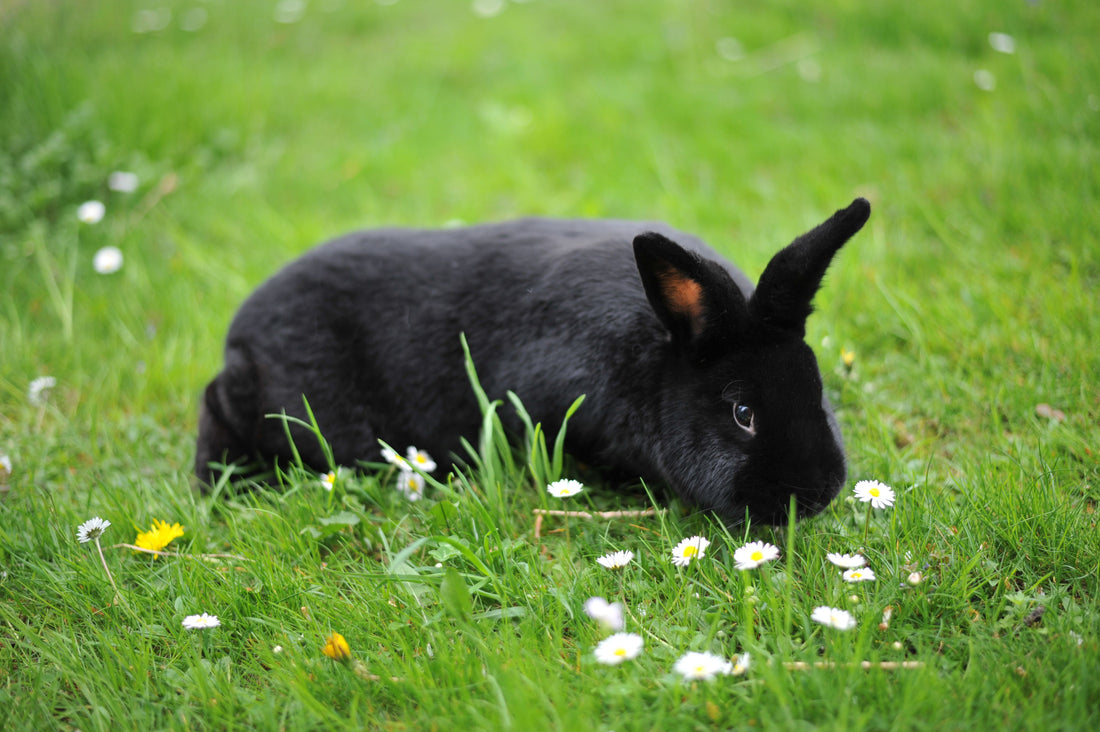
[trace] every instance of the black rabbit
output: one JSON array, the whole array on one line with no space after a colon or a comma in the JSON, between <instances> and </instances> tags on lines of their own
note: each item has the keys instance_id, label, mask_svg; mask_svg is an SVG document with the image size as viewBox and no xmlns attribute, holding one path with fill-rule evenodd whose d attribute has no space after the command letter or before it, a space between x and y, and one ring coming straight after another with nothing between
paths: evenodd
<instances>
[{"instance_id":1,"label":"black rabbit","mask_svg":"<svg viewBox=\"0 0 1100 732\"><path fill-rule=\"evenodd\" d=\"M196 472L202 481L212 480L210 462L291 458L283 421L264 417L282 412L305 419L304 394L338 465L380 459L379 438L396 447L415 445L440 458L460 453L460 437L475 438L480 425L479 409L465 373L459 334L465 334L485 392L494 399L513 389L532 416L552 433L577 395L588 396L568 425L567 451L586 462L663 484L726 521L785 522L792 494L802 515L818 513L836 496L847 476L840 429L824 393L817 363L803 336L812 301L833 255L869 218L870 203L860 198L773 256L757 285L697 238L651 222L530 219L444 230L380 229L350 234L312 250L277 273L245 301L229 329L223 371L207 386L200 415ZM328 469L317 439L295 426L294 442L306 465Z\"/></svg>"}]
</instances>

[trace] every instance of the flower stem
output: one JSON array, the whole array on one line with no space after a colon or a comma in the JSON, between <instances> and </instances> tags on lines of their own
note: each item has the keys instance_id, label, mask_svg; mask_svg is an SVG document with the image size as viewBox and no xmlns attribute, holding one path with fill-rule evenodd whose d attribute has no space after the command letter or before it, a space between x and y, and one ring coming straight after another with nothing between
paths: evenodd
<instances>
[{"instance_id":1,"label":"flower stem","mask_svg":"<svg viewBox=\"0 0 1100 732\"><path fill-rule=\"evenodd\" d=\"M119 591L111 573L105 559L99 537L95 536L95 541L98 553L105 571L115 593L115 596L114 600L115 604L119 604L126 605Z\"/></svg>"}]
</instances>

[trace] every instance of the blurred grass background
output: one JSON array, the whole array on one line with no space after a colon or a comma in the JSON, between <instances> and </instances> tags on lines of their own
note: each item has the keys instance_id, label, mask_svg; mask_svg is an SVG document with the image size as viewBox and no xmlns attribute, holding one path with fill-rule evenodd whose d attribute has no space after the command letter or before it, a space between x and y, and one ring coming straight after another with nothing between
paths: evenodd
<instances>
[{"instance_id":1,"label":"blurred grass background","mask_svg":"<svg viewBox=\"0 0 1100 732\"><path fill-rule=\"evenodd\" d=\"M348 229L385 224L437 225L535 215L660 219L699 234L756 276L777 248L859 194L872 199L872 221L835 261L808 329L846 432L854 474L921 488L938 521L1014 552L1025 542L1051 541L1033 580L1070 571L1084 595L1096 590L1095 506L1098 488L1100 225L1100 6L1093 2L774 2L759 4L678 0L479 2L119 1L4 3L0 9L0 450L15 463L3 503L6 523L35 516L26 545L59 547L52 534L110 506L144 527L151 511L194 511L188 480L198 395L220 366L222 339L236 305L265 277L302 250ZM121 272L99 276L90 265L98 247L117 245L126 257ZM42 374L58 379L44 407L28 403L27 385ZM108 175L117 169L138 173L140 186L129 195L107 189ZM77 221L76 208L90 198L106 203L105 219L91 226ZM25 544L11 532L0 550L11 563ZM1011 35L1015 48L997 50L990 33ZM1062 421L1035 412L1041 403L1065 413ZM841 351L855 353L854 367L844 367Z\"/></svg>"}]
</instances>

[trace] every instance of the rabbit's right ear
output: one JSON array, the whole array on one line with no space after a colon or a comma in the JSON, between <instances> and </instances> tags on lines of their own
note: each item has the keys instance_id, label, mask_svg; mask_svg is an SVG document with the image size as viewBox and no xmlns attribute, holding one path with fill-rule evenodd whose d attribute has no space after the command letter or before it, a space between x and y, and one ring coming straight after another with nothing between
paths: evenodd
<instances>
[{"instance_id":1,"label":"rabbit's right ear","mask_svg":"<svg viewBox=\"0 0 1100 732\"><path fill-rule=\"evenodd\" d=\"M649 232L637 236L633 243L635 259L647 298L660 321L670 332L674 341L687 348L694 348L715 336L728 336L741 316L747 313L747 305L743 295L722 268L687 250L660 234Z\"/></svg>"}]
</instances>

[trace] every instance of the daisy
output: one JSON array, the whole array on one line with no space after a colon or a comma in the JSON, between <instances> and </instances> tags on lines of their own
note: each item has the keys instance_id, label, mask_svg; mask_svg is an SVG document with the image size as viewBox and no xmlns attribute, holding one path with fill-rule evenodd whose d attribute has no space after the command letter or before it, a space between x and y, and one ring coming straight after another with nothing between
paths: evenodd
<instances>
[{"instance_id":1,"label":"daisy","mask_svg":"<svg viewBox=\"0 0 1100 732\"><path fill-rule=\"evenodd\" d=\"M742 675L747 671L750 665L750 653L744 653L737 656L735 656L731 663L731 669L727 672L731 675Z\"/></svg>"},{"instance_id":2,"label":"daisy","mask_svg":"<svg viewBox=\"0 0 1100 732\"><path fill-rule=\"evenodd\" d=\"M111 274L121 269L124 259L121 250L113 246L106 246L96 251L93 260L93 267L96 273L103 275Z\"/></svg>"},{"instance_id":3,"label":"daisy","mask_svg":"<svg viewBox=\"0 0 1100 732\"><path fill-rule=\"evenodd\" d=\"M617 633L598 643L594 651L595 658L598 662L607 665L618 665L624 661L636 658L643 651L644 642L641 636L633 633Z\"/></svg>"},{"instance_id":4,"label":"daisy","mask_svg":"<svg viewBox=\"0 0 1100 732\"><path fill-rule=\"evenodd\" d=\"M549 484L546 488L551 495L561 498L571 497L579 493L583 490L583 484L579 481L568 479L562 479Z\"/></svg>"},{"instance_id":5,"label":"daisy","mask_svg":"<svg viewBox=\"0 0 1100 732\"><path fill-rule=\"evenodd\" d=\"M42 406L46 404L49 390L56 386L56 378L52 376L41 376L32 380L28 386L28 401L34 406Z\"/></svg>"},{"instance_id":6,"label":"daisy","mask_svg":"<svg viewBox=\"0 0 1100 732\"><path fill-rule=\"evenodd\" d=\"M402 492L406 499L410 501L417 501L422 498L425 486L425 480L422 475L408 469L403 469L399 471L397 485L397 489Z\"/></svg>"},{"instance_id":7,"label":"daisy","mask_svg":"<svg viewBox=\"0 0 1100 732\"><path fill-rule=\"evenodd\" d=\"M633 558L635 554L631 551L616 551L600 557L596 559L597 563L608 569L620 569L626 566Z\"/></svg>"},{"instance_id":8,"label":"daisy","mask_svg":"<svg viewBox=\"0 0 1100 732\"><path fill-rule=\"evenodd\" d=\"M710 681L720 674L730 674L733 670L733 664L720 656L706 652L687 652L677 660L674 666L674 670L679 673L687 680L701 680Z\"/></svg>"},{"instance_id":9,"label":"daisy","mask_svg":"<svg viewBox=\"0 0 1100 732\"><path fill-rule=\"evenodd\" d=\"M864 566L867 560L860 554L850 554L828 553L826 558L833 564L844 569L852 569Z\"/></svg>"},{"instance_id":10,"label":"daisy","mask_svg":"<svg viewBox=\"0 0 1100 732\"><path fill-rule=\"evenodd\" d=\"M326 656L336 661L344 661L350 659L351 654L349 645L344 637L340 634L335 632L326 638L326 642L322 649L322 653Z\"/></svg>"},{"instance_id":11,"label":"daisy","mask_svg":"<svg viewBox=\"0 0 1100 732\"><path fill-rule=\"evenodd\" d=\"M213 628L220 626L220 621L216 616L208 614L204 613L185 617L182 622L183 627L190 630Z\"/></svg>"},{"instance_id":12,"label":"daisy","mask_svg":"<svg viewBox=\"0 0 1100 732\"><path fill-rule=\"evenodd\" d=\"M682 540L674 547L672 559L673 564L677 566L686 566L696 559L702 558L705 554L706 549L710 543L707 539L701 536L694 536Z\"/></svg>"},{"instance_id":13,"label":"daisy","mask_svg":"<svg viewBox=\"0 0 1100 732\"><path fill-rule=\"evenodd\" d=\"M163 521L153 519L153 529L147 532L139 532L135 542L138 547L156 552L162 551L165 547L175 539L184 535L184 528L178 523L170 525ZM159 557L155 553L154 558Z\"/></svg>"},{"instance_id":14,"label":"daisy","mask_svg":"<svg viewBox=\"0 0 1100 732\"><path fill-rule=\"evenodd\" d=\"M13 463L8 455L0 453L0 483L5 482L11 475L13 471Z\"/></svg>"},{"instance_id":15,"label":"daisy","mask_svg":"<svg viewBox=\"0 0 1100 732\"><path fill-rule=\"evenodd\" d=\"M876 579L874 572L868 568L854 568L846 571L842 575L845 580L851 583L866 581L872 581Z\"/></svg>"},{"instance_id":16,"label":"daisy","mask_svg":"<svg viewBox=\"0 0 1100 732\"><path fill-rule=\"evenodd\" d=\"M408 464L405 458L389 447L383 445L381 451L382 457L386 462L403 469L408 469Z\"/></svg>"},{"instance_id":17,"label":"daisy","mask_svg":"<svg viewBox=\"0 0 1100 732\"><path fill-rule=\"evenodd\" d=\"M406 458L408 463L425 472L430 473L436 469L437 465L427 452L423 450L419 450L412 446L408 446L406 454Z\"/></svg>"},{"instance_id":18,"label":"daisy","mask_svg":"<svg viewBox=\"0 0 1100 732\"><path fill-rule=\"evenodd\" d=\"M811 620L818 623L840 630L848 630L856 626L856 621L849 612L843 610L825 606L815 607L811 615Z\"/></svg>"},{"instance_id":19,"label":"daisy","mask_svg":"<svg viewBox=\"0 0 1100 732\"><path fill-rule=\"evenodd\" d=\"M889 507L893 505L895 497L894 489L878 481L870 480L864 480L856 483L854 487L854 492L857 498L863 502L870 502L873 508L879 509Z\"/></svg>"},{"instance_id":20,"label":"daisy","mask_svg":"<svg viewBox=\"0 0 1100 732\"><path fill-rule=\"evenodd\" d=\"M139 179L136 173L125 171L115 171L110 174L108 178L108 188L114 191L126 193L133 193L137 188L139 183Z\"/></svg>"},{"instance_id":21,"label":"daisy","mask_svg":"<svg viewBox=\"0 0 1100 732\"><path fill-rule=\"evenodd\" d=\"M96 516L81 524L77 530L77 538L80 543L85 543L97 539L111 525L109 521Z\"/></svg>"},{"instance_id":22,"label":"daisy","mask_svg":"<svg viewBox=\"0 0 1100 732\"><path fill-rule=\"evenodd\" d=\"M621 631L625 628L624 608L621 602L609 603L602 597L591 597L585 602L584 609L586 615L596 621L600 626L609 631Z\"/></svg>"},{"instance_id":23,"label":"daisy","mask_svg":"<svg viewBox=\"0 0 1100 732\"><path fill-rule=\"evenodd\" d=\"M321 486L327 491L332 491L339 476L338 471L330 471L320 478Z\"/></svg>"},{"instance_id":24,"label":"daisy","mask_svg":"<svg viewBox=\"0 0 1100 732\"><path fill-rule=\"evenodd\" d=\"M80 205L77 210L77 216L80 221L89 224L95 224L102 220L105 214L105 208L104 204L96 200L90 200Z\"/></svg>"},{"instance_id":25,"label":"daisy","mask_svg":"<svg viewBox=\"0 0 1100 732\"><path fill-rule=\"evenodd\" d=\"M742 570L754 569L764 563L776 559L779 555L779 549L773 545L759 541L747 544L737 549L733 554L736 564L736 568Z\"/></svg>"}]
</instances>

